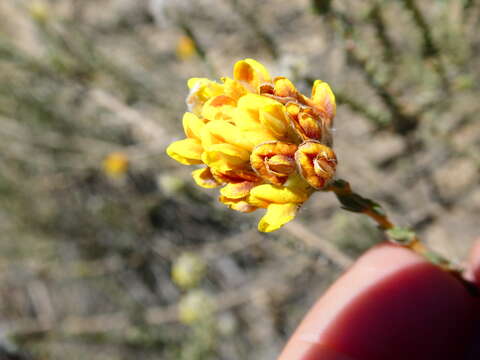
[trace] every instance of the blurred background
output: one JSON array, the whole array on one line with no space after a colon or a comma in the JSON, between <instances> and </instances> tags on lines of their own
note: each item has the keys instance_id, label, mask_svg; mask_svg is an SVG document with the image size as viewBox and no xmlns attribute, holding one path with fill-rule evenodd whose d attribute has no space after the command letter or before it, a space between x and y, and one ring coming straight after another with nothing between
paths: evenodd
<instances>
[{"instance_id":1,"label":"blurred background","mask_svg":"<svg viewBox=\"0 0 480 360\"><path fill-rule=\"evenodd\" d=\"M362 251L383 238L370 220L342 211L332 194L317 193L305 204L297 220L272 235L259 234L255 227L261 211L244 216L216 203L217 191L197 188L190 177L190 170L165 156L166 144L181 137L187 78L228 76L235 61L248 57L262 61L273 75L286 75L307 95L314 79L329 81L338 99L335 148L339 159L338 175L350 181L361 194L379 201L399 224L412 227L434 250L461 262L479 231L480 101L480 2L475 0L401 0L397 1L263 0L1 0L0 5L0 339L0 359L222 359L273 359L314 300Z\"/></svg>"}]
</instances>

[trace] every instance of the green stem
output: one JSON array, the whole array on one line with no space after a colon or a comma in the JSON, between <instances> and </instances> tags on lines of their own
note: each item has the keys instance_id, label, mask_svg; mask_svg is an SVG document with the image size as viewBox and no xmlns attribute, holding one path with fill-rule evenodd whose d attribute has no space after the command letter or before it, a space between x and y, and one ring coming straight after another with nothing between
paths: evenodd
<instances>
[{"instance_id":1,"label":"green stem","mask_svg":"<svg viewBox=\"0 0 480 360\"><path fill-rule=\"evenodd\" d=\"M348 211L365 214L377 223L380 229L384 231L390 241L399 245L406 247L420 255L430 262L451 273L461 280L462 269L443 257L425 246L413 231L403 228L397 227L389 218L383 209L379 204L352 191L350 184L346 180L337 179L324 190L333 192L342 205L342 208Z\"/></svg>"}]
</instances>

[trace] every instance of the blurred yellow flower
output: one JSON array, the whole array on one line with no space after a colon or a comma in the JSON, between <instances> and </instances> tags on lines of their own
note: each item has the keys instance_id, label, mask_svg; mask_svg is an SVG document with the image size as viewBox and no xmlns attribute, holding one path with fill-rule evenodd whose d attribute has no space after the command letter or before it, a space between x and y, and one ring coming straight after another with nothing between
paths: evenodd
<instances>
[{"instance_id":1,"label":"blurred yellow flower","mask_svg":"<svg viewBox=\"0 0 480 360\"><path fill-rule=\"evenodd\" d=\"M178 314L180 322L181 322L187 325L191 325L211 318L215 310L215 306L214 301L211 295L202 290L193 290L181 298L178 304Z\"/></svg>"},{"instance_id":2,"label":"blurred yellow flower","mask_svg":"<svg viewBox=\"0 0 480 360\"><path fill-rule=\"evenodd\" d=\"M184 35L179 38L176 48L176 53L177 57L181 60L187 60L194 56L197 52L197 49L195 43L191 37Z\"/></svg>"},{"instance_id":3,"label":"blurred yellow flower","mask_svg":"<svg viewBox=\"0 0 480 360\"><path fill-rule=\"evenodd\" d=\"M112 177L119 177L125 174L128 169L129 161L126 155L120 152L113 152L106 157L103 162L103 168L106 174Z\"/></svg>"},{"instance_id":4,"label":"blurred yellow flower","mask_svg":"<svg viewBox=\"0 0 480 360\"><path fill-rule=\"evenodd\" d=\"M167 149L167 154L184 165L206 165L191 174L198 185L207 188L221 187L219 200L236 211L249 212L262 208L268 210L257 226L260 231L267 232L276 230L294 218L299 208L315 190L324 189L334 177L337 163L336 155L332 149L332 126L336 111L335 97L328 84L319 80L314 82L311 96L307 97L299 92L288 78L279 77L272 78L265 67L253 59L237 61L233 70L233 78L223 77L220 84L205 78L193 78L188 81L190 92L186 100L189 110L183 117L183 125L186 138L172 143Z\"/></svg>"},{"instance_id":5,"label":"blurred yellow flower","mask_svg":"<svg viewBox=\"0 0 480 360\"><path fill-rule=\"evenodd\" d=\"M27 8L28 12L32 18L34 20L40 23L43 23L47 21L49 14L50 10L44 0L33 0L28 4Z\"/></svg>"},{"instance_id":6,"label":"blurred yellow flower","mask_svg":"<svg viewBox=\"0 0 480 360\"><path fill-rule=\"evenodd\" d=\"M183 253L177 258L172 267L171 277L175 284L184 289L187 289L195 287L201 281L205 274L206 270L206 265L202 258L192 253Z\"/></svg>"}]
</instances>

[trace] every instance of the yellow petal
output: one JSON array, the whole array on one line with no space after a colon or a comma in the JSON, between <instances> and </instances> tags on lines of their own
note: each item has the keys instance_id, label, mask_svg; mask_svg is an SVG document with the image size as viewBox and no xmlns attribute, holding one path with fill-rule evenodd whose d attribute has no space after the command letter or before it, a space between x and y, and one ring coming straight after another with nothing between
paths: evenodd
<instances>
[{"instance_id":1,"label":"yellow petal","mask_svg":"<svg viewBox=\"0 0 480 360\"><path fill-rule=\"evenodd\" d=\"M281 104L275 100L265 96L254 94L247 94L239 99L237 104L238 108L245 110L252 118L258 122L260 122L259 114L260 110L269 105Z\"/></svg>"},{"instance_id":2,"label":"yellow petal","mask_svg":"<svg viewBox=\"0 0 480 360\"><path fill-rule=\"evenodd\" d=\"M239 199L246 198L249 194L250 190L254 187L255 183L246 181L244 182L234 183L230 183L228 184L220 190L221 195L227 198L234 199Z\"/></svg>"},{"instance_id":3,"label":"yellow petal","mask_svg":"<svg viewBox=\"0 0 480 360\"><path fill-rule=\"evenodd\" d=\"M225 143L228 143L239 147L248 151L251 151L255 145L249 137L244 135L236 126L224 121L211 121L206 125L206 129L215 137Z\"/></svg>"},{"instance_id":4,"label":"yellow petal","mask_svg":"<svg viewBox=\"0 0 480 360\"><path fill-rule=\"evenodd\" d=\"M201 112L202 117L211 121L216 120L230 120L233 118L236 104L235 100L225 95L218 95L207 100L203 106Z\"/></svg>"},{"instance_id":5,"label":"yellow petal","mask_svg":"<svg viewBox=\"0 0 480 360\"><path fill-rule=\"evenodd\" d=\"M222 81L224 85L224 94L229 97L235 100L236 101L241 97L247 94L248 91L245 88L240 82L227 77L223 77Z\"/></svg>"},{"instance_id":6,"label":"yellow petal","mask_svg":"<svg viewBox=\"0 0 480 360\"><path fill-rule=\"evenodd\" d=\"M232 170L241 169L245 167L248 164L250 152L233 145L224 143L222 144L216 144L211 146L203 153L202 158L203 162L210 167L217 171L222 172L227 172Z\"/></svg>"},{"instance_id":7,"label":"yellow petal","mask_svg":"<svg viewBox=\"0 0 480 360\"><path fill-rule=\"evenodd\" d=\"M229 207L231 208L230 209L241 212L245 213L249 213L254 211L257 210L257 207L253 206L247 202L245 201L238 201L240 202L232 203Z\"/></svg>"},{"instance_id":8,"label":"yellow petal","mask_svg":"<svg viewBox=\"0 0 480 360\"><path fill-rule=\"evenodd\" d=\"M229 156L233 158L238 158L240 162L241 161L248 161L250 156L249 152L238 147L230 144L216 144L211 147L211 152L218 152L226 156Z\"/></svg>"},{"instance_id":9,"label":"yellow petal","mask_svg":"<svg viewBox=\"0 0 480 360\"><path fill-rule=\"evenodd\" d=\"M247 198L247 202L253 206L257 207L258 208L267 208L270 204L269 202L255 197L250 194Z\"/></svg>"},{"instance_id":10,"label":"yellow petal","mask_svg":"<svg viewBox=\"0 0 480 360\"><path fill-rule=\"evenodd\" d=\"M291 117L295 117L298 116L301 110L301 108L299 104L295 102L288 102L285 106L287 112Z\"/></svg>"},{"instance_id":11,"label":"yellow petal","mask_svg":"<svg viewBox=\"0 0 480 360\"><path fill-rule=\"evenodd\" d=\"M254 59L248 58L243 61L246 63L255 71L262 80L262 82L270 81L271 79L270 75L268 71L263 64L262 64Z\"/></svg>"},{"instance_id":12,"label":"yellow petal","mask_svg":"<svg viewBox=\"0 0 480 360\"><path fill-rule=\"evenodd\" d=\"M271 171L272 171L278 174L289 174L295 171L296 164L293 158L293 155L292 157L285 155L277 154L268 159L268 165Z\"/></svg>"},{"instance_id":13,"label":"yellow petal","mask_svg":"<svg viewBox=\"0 0 480 360\"><path fill-rule=\"evenodd\" d=\"M274 80L274 92L276 96L297 98L298 92L294 85L293 84L289 79L283 77L279 77Z\"/></svg>"},{"instance_id":14,"label":"yellow petal","mask_svg":"<svg viewBox=\"0 0 480 360\"><path fill-rule=\"evenodd\" d=\"M260 63L252 59L246 59L237 62L234 66L233 75L234 79L240 81L247 83L251 86L251 90L256 91L259 85L265 82L269 82L271 79L270 75L265 67Z\"/></svg>"},{"instance_id":15,"label":"yellow petal","mask_svg":"<svg viewBox=\"0 0 480 360\"><path fill-rule=\"evenodd\" d=\"M253 188L250 192L251 196L260 200L266 201L270 203L284 204L287 203L302 203L308 199L309 194L307 191L293 190L287 187L283 186L277 186L269 184L263 184Z\"/></svg>"},{"instance_id":16,"label":"yellow petal","mask_svg":"<svg viewBox=\"0 0 480 360\"><path fill-rule=\"evenodd\" d=\"M203 148L199 141L195 139L186 139L178 141L171 143L166 151L168 155L177 161L183 164L187 165L198 164L202 163L201 157L202 159Z\"/></svg>"},{"instance_id":17,"label":"yellow petal","mask_svg":"<svg viewBox=\"0 0 480 360\"><path fill-rule=\"evenodd\" d=\"M284 186L290 189L295 192L300 192L308 194L311 194L313 191L311 187L298 172L294 172L288 179Z\"/></svg>"},{"instance_id":18,"label":"yellow petal","mask_svg":"<svg viewBox=\"0 0 480 360\"><path fill-rule=\"evenodd\" d=\"M201 144L205 150L209 149L212 145L224 143L224 140L220 138L217 138L214 134L213 135L205 125L201 130L200 133Z\"/></svg>"},{"instance_id":19,"label":"yellow petal","mask_svg":"<svg viewBox=\"0 0 480 360\"><path fill-rule=\"evenodd\" d=\"M188 138L196 139L200 139L200 136L201 130L205 125L203 121L194 114L189 112L188 112L184 114L183 119L183 125L184 131L185 133Z\"/></svg>"},{"instance_id":20,"label":"yellow petal","mask_svg":"<svg viewBox=\"0 0 480 360\"><path fill-rule=\"evenodd\" d=\"M192 172L192 176L196 184L201 187L206 188L214 188L220 186L220 185L213 176L209 168L207 166L206 168L198 169Z\"/></svg>"},{"instance_id":21,"label":"yellow petal","mask_svg":"<svg viewBox=\"0 0 480 360\"><path fill-rule=\"evenodd\" d=\"M212 81L207 78L191 78L187 81L187 85L189 89L191 89L195 87L200 83L204 83L210 81Z\"/></svg>"},{"instance_id":22,"label":"yellow petal","mask_svg":"<svg viewBox=\"0 0 480 360\"><path fill-rule=\"evenodd\" d=\"M264 125L260 123L258 113L253 113L241 108L237 108L233 115L233 121L236 126L242 130L254 130L265 129Z\"/></svg>"},{"instance_id":23,"label":"yellow petal","mask_svg":"<svg viewBox=\"0 0 480 360\"><path fill-rule=\"evenodd\" d=\"M187 81L188 88L192 90L195 89L205 100L211 97L223 94L223 85L211 80L207 78L192 78Z\"/></svg>"},{"instance_id":24,"label":"yellow petal","mask_svg":"<svg viewBox=\"0 0 480 360\"><path fill-rule=\"evenodd\" d=\"M202 144L206 150L213 144L222 143L228 143L239 147L250 152L259 144L270 140L274 140L275 136L265 129L261 128L253 130L242 130L234 125L224 121L212 121L207 124L201 134L202 138Z\"/></svg>"},{"instance_id":25,"label":"yellow petal","mask_svg":"<svg viewBox=\"0 0 480 360\"><path fill-rule=\"evenodd\" d=\"M197 115L200 115L202 108L206 101L213 97L223 94L223 85L210 80L205 78L191 78L187 84L190 89L190 93L187 97L186 102L189 110Z\"/></svg>"},{"instance_id":26,"label":"yellow petal","mask_svg":"<svg viewBox=\"0 0 480 360\"><path fill-rule=\"evenodd\" d=\"M234 199L223 196L219 196L219 201L226 205L233 210L241 212L247 213L255 211L258 208L250 204L244 199Z\"/></svg>"},{"instance_id":27,"label":"yellow petal","mask_svg":"<svg viewBox=\"0 0 480 360\"><path fill-rule=\"evenodd\" d=\"M270 232L274 231L278 229L290 221L294 219L298 210L298 204L290 203L285 204L272 204L268 206L266 214L262 217L258 225L258 230L262 232Z\"/></svg>"},{"instance_id":28,"label":"yellow petal","mask_svg":"<svg viewBox=\"0 0 480 360\"><path fill-rule=\"evenodd\" d=\"M243 131L243 135L249 139L249 140L252 144L253 145L250 151L252 151L254 147L258 145L268 141L272 141L276 140L276 137L266 129L259 129L257 130L249 130Z\"/></svg>"},{"instance_id":29,"label":"yellow petal","mask_svg":"<svg viewBox=\"0 0 480 360\"><path fill-rule=\"evenodd\" d=\"M260 182L260 178L251 170L247 168L243 169L237 169L234 171L224 172L220 172L214 169L210 169L213 175L217 182L224 183L234 183L246 181L256 183Z\"/></svg>"},{"instance_id":30,"label":"yellow petal","mask_svg":"<svg viewBox=\"0 0 480 360\"><path fill-rule=\"evenodd\" d=\"M286 111L284 106L280 103L276 103L267 105L262 108L259 113L260 122L274 135L279 139L283 138L287 135L289 128L289 124L288 120L286 116Z\"/></svg>"},{"instance_id":31,"label":"yellow petal","mask_svg":"<svg viewBox=\"0 0 480 360\"><path fill-rule=\"evenodd\" d=\"M336 107L335 96L330 87L327 83L317 79L314 83L312 90L312 101L315 106L319 108L325 115L330 120L334 118L336 114Z\"/></svg>"},{"instance_id":32,"label":"yellow petal","mask_svg":"<svg viewBox=\"0 0 480 360\"><path fill-rule=\"evenodd\" d=\"M299 131L303 139L308 139L321 140L323 134L322 130L321 119L305 112L301 112L298 117L298 122L294 123Z\"/></svg>"}]
</instances>

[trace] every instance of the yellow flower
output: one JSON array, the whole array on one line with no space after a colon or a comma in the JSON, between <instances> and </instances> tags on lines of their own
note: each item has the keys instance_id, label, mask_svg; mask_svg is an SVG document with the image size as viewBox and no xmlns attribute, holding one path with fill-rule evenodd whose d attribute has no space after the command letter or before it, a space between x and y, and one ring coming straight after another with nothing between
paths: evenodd
<instances>
[{"instance_id":1,"label":"yellow flower","mask_svg":"<svg viewBox=\"0 0 480 360\"><path fill-rule=\"evenodd\" d=\"M212 296L204 291L197 289L198 290L193 290L188 293L181 298L178 305L178 314L180 322L187 325L193 325L193 324L208 320L214 314L215 308L215 304Z\"/></svg>"},{"instance_id":2,"label":"yellow flower","mask_svg":"<svg viewBox=\"0 0 480 360\"><path fill-rule=\"evenodd\" d=\"M197 49L195 43L191 37L184 35L179 38L179 39L176 46L176 56L181 60L187 60L194 56L197 52Z\"/></svg>"},{"instance_id":3,"label":"yellow flower","mask_svg":"<svg viewBox=\"0 0 480 360\"><path fill-rule=\"evenodd\" d=\"M253 59L237 61L233 70L233 78L223 77L219 83L203 78L194 78L187 81L190 92L187 98L188 111L183 118L183 126L186 138L171 144L167 149L167 154L182 164L206 166L192 172L195 183L205 188L221 187L219 200L232 209L243 212L251 212L263 207L267 212L257 225L259 230L265 232L274 231L293 219L299 208L315 190L324 189L335 176L337 161L332 145L332 128L336 110L335 97L328 84L319 80L315 81L310 98L301 94L286 77L272 78L265 67Z\"/></svg>"},{"instance_id":4,"label":"yellow flower","mask_svg":"<svg viewBox=\"0 0 480 360\"><path fill-rule=\"evenodd\" d=\"M192 253L183 253L177 258L172 267L171 277L175 284L184 289L187 289L195 287L201 281L205 274L206 270L206 265L202 258L199 257Z\"/></svg>"},{"instance_id":5,"label":"yellow flower","mask_svg":"<svg viewBox=\"0 0 480 360\"><path fill-rule=\"evenodd\" d=\"M118 152L113 152L106 157L103 162L103 168L106 174L114 178L119 177L127 172L129 163L128 159L125 154Z\"/></svg>"},{"instance_id":6,"label":"yellow flower","mask_svg":"<svg viewBox=\"0 0 480 360\"><path fill-rule=\"evenodd\" d=\"M50 10L48 6L45 1L41 0L34 0L29 3L27 8L28 12L32 18L34 20L39 23L45 23L48 19Z\"/></svg>"}]
</instances>

